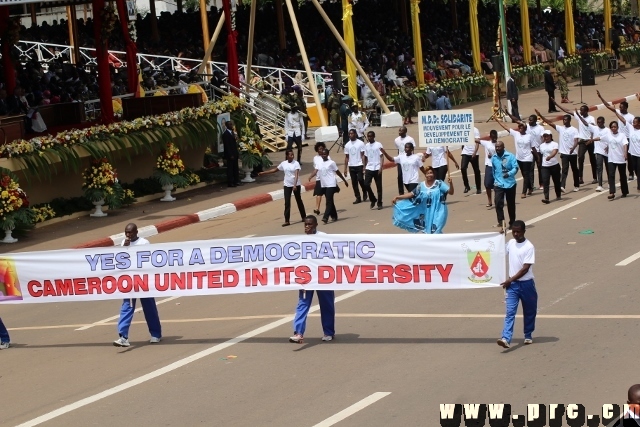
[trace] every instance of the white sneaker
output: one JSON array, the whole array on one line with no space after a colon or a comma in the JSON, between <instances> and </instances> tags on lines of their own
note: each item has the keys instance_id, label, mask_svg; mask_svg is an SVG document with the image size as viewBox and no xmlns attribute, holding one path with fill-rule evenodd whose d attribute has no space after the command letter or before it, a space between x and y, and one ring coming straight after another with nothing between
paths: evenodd
<instances>
[{"instance_id":1,"label":"white sneaker","mask_svg":"<svg viewBox=\"0 0 640 427\"><path fill-rule=\"evenodd\" d=\"M501 338L497 340L497 344L502 347L507 349L510 348L510 345L505 338Z\"/></svg>"},{"instance_id":2,"label":"white sneaker","mask_svg":"<svg viewBox=\"0 0 640 427\"><path fill-rule=\"evenodd\" d=\"M603 191L603 187L602 186L598 186L595 190L598 192L602 192Z\"/></svg>"},{"instance_id":3,"label":"white sneaker","mask_svg":"<svg viewBox=\"0 0 640 427\"><path fill-rule=\"evenodd\" d=\"M322 337L322 341L327 341L325 342L331 341L335 338L333 336L325 335Z\"/></svg>"},{"instance_id":4,"label":"white sneaker","mask_svg":"<svg viewBox=\"0 0 640 427\"><path fill-rule=\"evenodd\" d=\"M127 338L123 337L120 337L120 338L114 341L113 344L114 346L119 347L129 347L130 345L130 344Z\"/></svg>"},{"instance_id":5,"label":"white sneaker","mask_svg":"<svg viewBox=\"0 0 640 427\"><path fill-rule=\"evenodd\" d=\"M579 190L579 187L575 187L573 191L576 192L580 191Z\"/></svg>"},{"instance_id":6,"label":"white sneaker","mask_svg":"<svg viewBox=\"0 0 640 427\"><path fill-rule=\"evenodd\" d=\"M8 349L10 346L10 342L0 342L0 350L4 349Z\"/></svg>"},{"instance_id":7,"label":"white sneaker","mask_svg":"<svg viewBox=\"0 0 640 427\"><path fill-rule=\"evenodd\" d=\"M303 341L303 335L301 334L295 334L289 338L289 342L296 343L302 343Z\"/></svg>"},{"instance_id":8,"label":"white sneaker","mask_svg":"<svg viewBox=\"0 0 640 427\"><path fill-rule=\"evenodd\" d=\"M564 187L561 187L561 192L563 193L567 192L566 191Z\"/></svg>"},{"instance_id":9,"label":"white sneaker","mask_svg":"<svg viewBox=\"0 0 640 427\"><path fill-rule=\"evenodd\" d=\"M159 343L161 340L161 338L157 337L151 337L150 342L152 344Z\"/></svg>"},{"instance_id":10,"label":"white sneaker","mask_svg":"<svg viewBox=\"0 0 640 427\"><path fill-rule=\"evenodd\" d=\"M525 339L524 340L524 344L527 345L532 344L533 342L532 338L527 338Z\"/></svg>"}]
</instances>

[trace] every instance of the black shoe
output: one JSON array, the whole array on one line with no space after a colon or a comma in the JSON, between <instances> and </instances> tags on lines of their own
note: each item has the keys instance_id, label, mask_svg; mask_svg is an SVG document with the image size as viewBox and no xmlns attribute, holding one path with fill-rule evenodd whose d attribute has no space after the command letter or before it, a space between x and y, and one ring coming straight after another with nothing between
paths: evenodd
<instances>
[{"instance_id":1,"label":"black shoe","mask_svg":"<svg viewBox=\"0 0 640 427\"><path fill-rule=\"evenodd\" d=\"M477 194L482 194L482 191L481 190L477 190L476 193Z\"/></svg>"},{"instance_id":2,"label":"black shoe","mask_svg":"<svg viewBox=\"0 0 640 427\"><path fill-rule=\"evenodd\" d=\"M380 203L377 207L377 210L381 210L383 209L383 205L381 204Z\"/></svg>"},{"instance_id":3,"label":"black shoe","mask_svg":"<svg viewBox=\"0 0 640 427\"><path fill-rule=\"evenodd\" d=\"M322 219L322 222L325 224L329 223L328 222L328 220L326 219Z\"/></svg>"},{"instance_id":4,"label":"black shoe","mask_svg":"<svg viewBox=\"0 0 640 427\"><path fill-rule=\"evenodd\" d=\"M353 202L354 206L356 204L358 204L362 202L361 199L357 199Z\"/></svg>"},{"instance_id":5,"label":"black shoe","mask_svg":"<svg viewBox=\"0 0 640 427\"><path fill-rule=\"evenodd\" d=\"M229 184L228 187L233 188L233 187L237 187L237 185L233 184Z\"/></svg>"},{"instance_id":6,"label":"black shoe","mask_svg":"<svg viewBox=\"0 0 640 427\"><path fill-rule=\"evenodd\" d=\"M464 193L468 193L470 190L470 188L469 187L465 187L464 192Z\"/></svg>"},{"instance_id":7,"label":"black shoe","mask_svg":"<svg viewBox=\"0 0 640 427\"><path fill-rule=\"evenodd\" d=\"M372 201L371 199L370 205L370 209L372 209L373 210L377 202L377 199L373 199Z\"/></svg>"},{"instance_id":8,"label":"black shoe","mask_svg":"<svg viewBox=\"0 0 640 427\"><path fill-rule=\"evenodd\" d=\"M320 211L318 210L314 210L313 212L315 213L313 214L320 215Z\"/></svg>"},{"instance_id":9,"label":"black shoe","mask_svg":"<svg viewBox=\"0 0 640 427\"><path fill-rule=\"evenodd\" d=\"M368 200L368 196L365 192L363 199L364 203L365 202Z\"/></svg>"}]
</instances>

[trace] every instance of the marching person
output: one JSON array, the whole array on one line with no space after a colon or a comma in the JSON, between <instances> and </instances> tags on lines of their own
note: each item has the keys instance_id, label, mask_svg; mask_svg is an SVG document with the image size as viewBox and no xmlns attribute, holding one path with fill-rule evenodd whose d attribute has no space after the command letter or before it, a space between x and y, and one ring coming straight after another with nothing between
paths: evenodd
<instances>
[{"instance_id":1,"label":"marching person","mask_svg":"<svg viewBox=\"0 0 640 427\"><path fill-rule=\"evenodd\" d=\"M343 175L339 170L335 162L329 158L329 151L325 148L319 151L324 162L318 164L317 167L309 178L309 181L318 174L320 177L321 185L325 198L325 210L322 221L326 225L331 217L333 223L338 220L337 210L335 206L334 197L335 193L340 192L336 178L336 174L342 179L348 188L348 183Z\"/></svg>"},{"instance_id":2,"label":"marching person","mask_svg":"<svg viewBox=\"0 0 640 427\"><path fill-rule=\"evenodd\" d=\"M620 172L620 183L622 198L626 198L629 192L626 171L626 166L628 154L628 139L620 132L618 132L618 122L612 121L609 125L610 133L601 136L601 141L604 141L608 147L608 156L609 200L614 200L616 191L615 179L616 169Z\"/></svg>"},{"instance_id":3,"label":"marching person","mask_svg":"<svg viewBox=\"0 0 640 427\"><path fill-rule=\"evenodd\" d=\"M404 148L404 153L392 158L383 148L381 150L384 156L391 162L393 162L401 166L404 186L408 192L412 191L418 186L419 175L418 171L420 170L424 173L426 171L423 166L423 156L421 155L414 154L414 144L407 142Z\"/></svg>"},{"instance_id":4,"label":"marching person","mask_svg":"<svg viewBox=\"0 0 640 427\"><path fill-rule=\"evenodd\" d=\"M128 338L129 334L129 330L135 310L136 302L136 298L125 299L122 304L118 326L119 338L112 343L117 347L129 347L130 345ZM150 343L154 344L160 342L162 337L160 321L156 304L154 298L140 298L143 311L148 327L151 336ZM135 246L146 245L150 243L148 240L138 236L137 224L129 223L125 228L125 238L121 246Z\"/></svg>"},{"instance_id":5,"label":"marching person","mask_svg":"<svg viewBox=\"0 0 640 427\"><path fill-rule=\"evenodd\" d=\"M523 188L521 198L526 198L527 194L531 196L533 189L533 182L531 182L531 175L530 171L533 166L534 156L537 157L538 154L534 147L531 134L527 134L527 129L525 124L521 122L518 123L518 131L506 127L499 121L496 118L495 121L505 130L509 132L514 139L516 150L516 157L517 163L523 177Z\"/></svg>"},{"instance_id":6,"label":"marching person","mask_svg":"<svg viewBox=\"0 0 640 427\"><path fill-rule=\"evenodd\" d=\"M551 179L553 180L555 195L556 193L556 200L561 200L561 169L558 161L556 157L559 147L557 143L553 141L551 131L545 130L543 133L543 142L540 146L540 152L542 169L541 170L543 185L543 190L544 198L542 199L542 203L549 204L549 189Z\"/></svg>"},{"instance_id":7,"label":"marching person","mask_svg":"<svg viewBox=\"0 0 640 427\"><path fill-rule=\"evenodd\" d=\"M407 135L407 130L406 126L401 126L398 131L398 137L394 141L395 144L398 150L398 155L402 154L406 143L411 143L415 150L415 141L412 137ZM398 191L400 195L404 194L404 188L402 174L402 168L399 163L397 166L397 177Z\"/></svg>"},{"instance_id":8,"label":"marching person","mask_svg":"<svg viewBox=\"0 0 640 427\"><path fill-rule=\"evenodd\" d=\"M320 179L316 175L316 179L313 194L315 198L315 206L314 213L318 215L320 214L320 207L323 194ZM321 149L326 149L326 146L324 142L316 142L314 149L316 153L313 160L314 169L318 169L320 163L323 162L322 156L319 153Z\"/></svg>"},{"instance_id":9,"label":"marching person","mask_svg":"<svg viewBox=\"0 0 640 427\"><path fill-rule=\"evenodd\" d=\"M627 122L626 116L623 116L620 112L615 112L619 119L618 123L622 125L622 129L627 129L628 133L627 135L628 139L628 149L627 156L629 165L631 165L631 171L636 174L636 176L640 177L640 118L636 117ZM640 180L638 180L637 187L638 192L640 192Z\"/></svg>"},{"instance_id":10,"label":"marching person","mask_svg":"<svg viewBox=\"0 0 640 427\"><path fill-rule=\"evenodd\" d=\"M347 167L352 182L352 186L355 198L354 204L358 204L362 202L360 191L360 187L362 189L364 201L366 201L368 196L366 189L364 178L364 172L363 161L365 145L363 141L357 138L357 134L355 129L349 129L349 140L344 147L345 158L344 165L344 170L343 174L347 177Z\"/></svg>"},{"instance_id":11,"label":"marching person","mask_svg":"<svg viewBox=\"0 0 640 427\"><path fill-rule=\"evenodd\" d=\"M481 194L481 175L479 165L478 150L479 146L478 142L480 139L480 131L474 127L474 138L476 143L472 145L467 144L462 147L460 168L463 180L464 187L464 193L468 193L470 190L469 180L467 174L468 165L471 164L474 174L476 190L476 194Z\"/></svg>"},{"instance_id":12,"label":"marching person","mask_svg":"<svg viewBox=\"0 0 640 427\"><path fill-rule=\"evenodd\" d=\"M282 162L277 166L265 171L259 173L258 176L275 173L277 171L284 171L284 199L285 203L284 214L285 221L282 225L283 227L291 225L290 224L291 196L293 192L302 221L305 221L306 214L304 204L301 197L301 185L300 176L301 167L299 163L294 160L294 154L292 149L287 149L285 152L285 156L286 160Z\"/></svg>"},{"instance_id":13,"label":"marching person","mask_svg":"<svg viewBox=\"0 0 640 427\"><path fill-rule=\"evenodd\" d=\"M531 151L534 158L534 162L532 165L530 172L530 180L533 190L536 190L535 181L535 167L538 166L538 182L541 189L542 187L541 162L540 156L535 157L534 151L539 151L539 147L543 140L542 135L544 131L544 127L537 124L537 115L530 115L526 124L527 132L531 137L533 146ZM523 120L518 120L513 116L509 115L515 123L521 123L525 124Z\"/></svg>"},{"instance_id":14,"label":"marching person","mask_svg":"<svg viewBox=\"0 0 640 427\"><path fill-rule=\"evenodd\" d=\"M4 349L8 349L10 346L10 337L7 329L2 321L1 317L0 320L0 350Z\"/></svg>"},{"instance_id":15,"label":"marching person","mask_svg":"<svg viewBox=\"0 0 640 427\"><path fill-rule=\"evenodd\" d=\"M505 150L503 141L497 141L495 146L496 154L491 157L494 180L495 200L495 206L498 223L498 227L502 227L505 219L504 214L504 203L506 198L509 220L509 224L508 228L510 229L516 217L516 206L515 204L517 185L515 177L518 171L518 166L515 155Z\"/></svg>"},{"instance_id":16,"label":"marching person","mask_svg":"<svg viewBox=\"0 0 640 427\"><path fill-rule=\"evenodd\" d=\"M377 209L380 210L383 208L382 193L382 173L384 161L384 156L382 153L382 144L375 139L375 133L372 131L368 131L367 136L368 144L365 145L364 154L365 182L365 189L370 201L370 208L373 210L377 203ZM375 181L377 193L377 199L372 190L372 180Z\"/></svg>"},{"instance_id":17,"label":"marching person","mask_svg":"<svg viewBox=\"0 0 640 427\"><path fill-rule=\"evenodd\" d=\"M447 157L453 161L457 169L460 169L459 165L449 150L447 146L435 146L431 147L428 147L423 156L423 162L430 157L432 158L432 164L437 180L444 181L446 177L448 172Z\"/></svg>"},{"instance_id":18,"label":"marching person","mask_svg":"<svg viewBox=\"0 0 640 427\"><path fill-rule=\"evenodd\" d=\"M355 129L357 133L357 138L363 141L364 139L365 132L369 125L369 121L365 113L359 112L357 103L351 107L351 113L349 117L349 130Z\"/></svg>"},{"instance_id":19,"label":"marching person","mask_svg":"<svg viewBox=\"0 0 640 427\"><path fill-rule=\"evenodd\" d=\"M232 121L225 121L226 130L222 133L222 138L224 150L224 156L227 169L227 179L228 187L235 187L241 184L239 180L239 170L238 161L239 155L238 146L234 130L234 125Z\"/></svg>"},{"instance_id":20,"label":"marching person","mask_svg":"<svg viewBox=\"0 0 640 427\"><path fill-rule=\"evenodd\" d=\"M589 107L585 105L581 105L579 112L577 111L572 112L562 107L556 101L556 105L563 111L568 114L573 114L578 122L578 160L579 182L582 186L584 183L584 167L585 155L588 154L592 172L592 180L591 184L597 183L596 174L596 161L593 142L593 135L589 125L595 125L596 121L594 117L588 114L589 112ZM587 125L584 124L585 121Z\"/></svg>"},{"instance_id":21,"label":"marching person","mask_svg":"<svg viewBox=\"0 0 640 427\"><path fill-rule=\"evenodd\" d=\"M285 132L287 139L287 150L293 149L293 143L295 142L297 150L297 160L300 164L302 148L302 143L306 131L302 114L300 114L298 106L292 106L290 111L285 118Z\"/></svg>"},{"instance_id":22,"label":"marching person","mask_svg":"<svg viewBox=\"0 0 640 427\"><path fill-rule=\"evenodd\" d=\"M605 118L601 116L596 119L597 127L589 123L589 127L592 132L592 142L594 145L594 151L596 158L596 172L598 184L596 191L601 193L604 189L603 186L603 170L605 170L607 174L607 180L608 178L608 147L606 143L606 139L602 141L602 137L611 131L605 126ZM582 120L580 115L577 116ZM583 124L588 122L583 121Z\"/></svg>"},{"instance_id":23,"label":"marching person","mask_svg":"<svg viewBox=\"0 0 640 427\"><path fill-rule=\"evenodd\" d=\"M335 292L332 290L319 290L317 291L321 317L321 322L324 334L322 338L324 342L332 341L335 336ZM299 290L299 298L293 323L294 335L289 338L289 341L293 343L303 343L308 313L313 299L314 290ZM317 230L317 218L312 215L308 215L304 221L304 230L306 235L318 235L327 234Z\"/></svg>"},{"instance_id":24,"label":"marching person","mask_svg":"<svg viewBox=\"0 0 640 427\"><path fill-rule=\"evenodd\" d=\"M488 201L486 207L491 209L493 206L492 191L494 187L494 181L493 170L491 161L491 157L496 154L495 145L497 141L498 134L496 130L491 130L489 135L490 139L489 141L479 140L476 143L484 147L485 155L484 165L485 165L484 185L486 192Z\"/></svg>"},{"instance_id":25,"label":"marching person","mask_svg":"<svg viewBox=\"0 0 640 427\"><path fill-rule=\"evenodd\" d=\"M501 285L506 291L506 311L502 336L496 343L503 348L509 348L513 334L515 318L520 300L522 301L524 328L524 345L533 344L532 334L535 329L538 296L535 285L532 266L535 262L535 249L532 243L525 237L526 227L524 221L517 220L512 223L512 234L514 238L507 243L506 250L509 262L509 277Z\"/></svg>"},{"instance_id":26,"label":"marching person","mask_svg":"<svg viewBox=\"0 0 640 427\"><path fill-rule=\"evenodd\" d=\"M575 151L578 145L578 131L575 127L571 126L571 115L568 114L563 117L563 126L556 125L541 115L539 111L535 110L537 114L541 117L542 121L557 131L559 135L559 150L562 166L561 191L565 193L566 182L570 167L572 172L574 185L574 192L579 191L580 184L579 181L579 174L577 164L577 154Z\"/></svg>"},{"instance_id":27,"label":"marching person","mask_svg":"<svg viewBox=\"0 0 640 427\"><path fill-rule=\"evenodd\" d=\"M442 234L448 215L446 200L447 195L454 195L454 190L451 177L447 179L448 185L441 181L436 179L433 167L428 166L424 172L426 180L417 187L405 194L394 197L392 201L394 206L393 225L413 233L421 232L427 234Z\"/></svg>"},{"instance_id":28,"label":"marching person","mask_svg":"<svg viewBox=\"0 0 640 427\"><path fill-rule=\"evenodd\" d=\"M619 109L615 109L613 105L605 100L602 96L598 90L596 92L598 96L602 101L605 107L611 111L615 113L619 113L625 120L627 124L633 123L634 115L628 112L628 103L626 100L619 103ZM634 180L635 168L633 164L633 157L629 156L628 161L629 180L632 181ZM629 128L623 124L623 122L619 120L619 128L624 135L630 139ZM631 143L630 141L629 149L631 149Z\"/></svg>"}]
</instances>

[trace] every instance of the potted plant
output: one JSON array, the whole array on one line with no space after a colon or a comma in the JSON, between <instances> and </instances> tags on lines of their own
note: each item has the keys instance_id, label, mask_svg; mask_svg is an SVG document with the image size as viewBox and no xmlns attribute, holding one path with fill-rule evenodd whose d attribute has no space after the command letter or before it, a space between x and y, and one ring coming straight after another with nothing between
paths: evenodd
<instances>
[{"instance_id":1,"label":"potted plant","mask_svg":"<svg viewBox=\"0 0 640 427\"><path fill-rule=\"evenodd\" d=\"M102 205L108 205L111 209L115 209L121 206L124 196L124 190L118 182L116 171L105 157L100 159L93 159L91 164L83 173L84 182L83 187L85 197L95 205L95 212L89 215L92 217L103 217L108 215L102 211Z\"/></svg>"},{"instance_id":2,"label":"potted plant","mask_svg":"<svg viewBox=\"0 0 640 427\"><path fill-rule=\"evenodd\" d=\"M159 181L165 194L161 201L176 201L175 197L171 197L171 192L174 188L183 188L189 186L189 179L185 174L185 167L180 157L178 148L172 141L166 144L166 149L162 151L156 162L156 168L152 176Z\"/></svg>"},{"instance_id":3,"label":"potted plant","mask_svg":"<svg viewBox=\"0 0 640 427\"><path fill-rule=\"evenodd\" d=\"M238 143L239 157L242 163L243 169L245 176L241 181L244 182L254 182L255 180L251 177L251 173L254 167L261 165L265 169L271 167L272 163L265 153L261 143L260 142L261 137L253 131L252 124L246 117L245 126L240 128L238 132Z\"/></svg>"},{"instance_id":4,"label":"potted plant","mask_svg":"<svg viewBox=\"0 0 640 427\"><path fill-rule=\"evenodd\" d=\"M12 232L16 227L27 228L31 227L34 223L35 217L33 210L29 206L29 202L26 194L19 186L17 177L11 173L8 169L0 168L0 227L5 233L5 237L0 242L5 243L14 243L18 240L12 237Z\"/></svg>"}]
</instances>

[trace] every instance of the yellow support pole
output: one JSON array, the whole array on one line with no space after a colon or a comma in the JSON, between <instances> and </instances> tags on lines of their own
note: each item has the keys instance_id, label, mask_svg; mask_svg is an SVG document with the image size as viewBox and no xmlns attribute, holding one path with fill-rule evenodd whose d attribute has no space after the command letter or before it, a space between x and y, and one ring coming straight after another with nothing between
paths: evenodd
<instances>
[{"instance_id":1,"label":"yellow support pole","mask_svg":"<svg viewBox=\"0 0 640 427\"><path fill-rule=\"evenodd\" d=\"M470 29L471 47L473 63L473 67L474 71L478 73L482 71L481 64L481 59L480 55L481 53L479 35L479 28L477 19L470 19ZM477 17L477 8L478 0L469 0L469 16L473 17Z\"/></svg>"},{"instance_id":2,"label":"yellow support pole","mask_svg":"<svg viewBox=\"0 0 640 427\"><path fill-rule=\"evenodd\" d=\"M209 34L208 20L206 6L206 0L200 0L199 2L203 39L203 47L206 53L207 49L208 50L210 42ZM210 74L210 70L208 64L209 59L205 56L205 71Z\"/></svg>"},{"instance_id":3,"label":"yellow support pole","mask_svg":"<svg viewBox=\"0 0 640 427\"><path fill-rule=\"evenodd\" d=\"M603 3L604 30L605 32L605 49L607 52L611 52L612 39L611 38L612 19L611 12L611 0L604 0Z\"/></svg>"},{"instance_id":4,"label":"yellow support pole","mask_svg":"<svg viewBox=\"0 0 640 427\"><path fill-rule=\"evenodd\" d=\"M423 54L421 42L421 35L419 17L420 10L419 7L420 0L411 0L412 36L413 34L414 50L415 68L417 83L420 84L424 84L423 58Z\"/></svg>"},{"instance_id":5,"label":"yellow support pole","mask_svg":"<svg viewBox=\"0 0 640 427\"><path fill-rule=\"evenodd\" d=\"M352 5L348 0L342 0L343 11L343 15L342 19L343 23L344 41L352 52L355 52L355 43L352 19L353 14ZM350 96L357 102L358 98L357 93L357 84L356 79L357 75L356 71L356 67L353 61L347 55L346 60L346 71L348 75L348 91Z\"/></svg>"},{"instance_id":6,"label":"yellow support pole","mask_svg":"<svg viewBox=\"0 0 640 427\"><path fill-rule=\"evenodd\" d=\"M199 67L198 74L204 74L206 69L208 69L208 65L210 60L213 49L221 31L225 21L225 15L223 10L213 35L210 40L204 56L203 61Z\"/></svg>"},{"instance_id":7,"label":"yellow support pole","mask_svg":"<svg viewBox=\"0 0 640 427\"><path fill-rule=\"evenodd\" d=\"M252 62L254 38L255 26L255 11L257 7L257 0L252 0L251 4L250 15L249 32L247 54L247 65L245 73L245 80L247 84L251 84L252 76Z\"/></svg>"},{"instance_id":8,"label":"yellow support pole","mask_svg":"<svg viewBox=\"0 0 640 427\"><path fill-rule=\"evenodd\" d=\"M564 0L565 12L565 26L567 50L567 54L571 55L575 54L575 33L573 15L573 5L572 0Z\"/></svg>"},{"instance_id":9,"label":"yellow support pole","mask_svg":"<svg viewBox=\"0 0 640 427\"><path fill-rule=\"evenodd\" d=\"M528 65L532 63L531 52L531 47L530 28L529 24L528 1L526 0L520 0L521 22L522 39L523 53L523 59L525 64Z\"/></svg>"}]
</instances>

